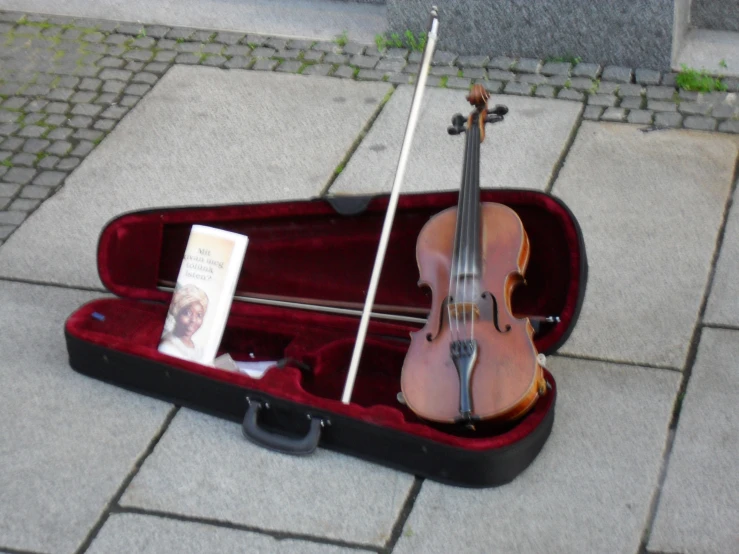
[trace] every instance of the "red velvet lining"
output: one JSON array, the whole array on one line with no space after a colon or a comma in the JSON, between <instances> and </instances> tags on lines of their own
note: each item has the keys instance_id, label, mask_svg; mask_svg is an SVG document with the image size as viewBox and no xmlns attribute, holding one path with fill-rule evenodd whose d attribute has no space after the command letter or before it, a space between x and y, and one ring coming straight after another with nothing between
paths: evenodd
<instances>
[{"instance_id":1,"label":"red velvet lining","mask_svg":"<svg viewBox=\"0 0 739 554\"><path fill-rule=\"evenodd\" d=\"M374 198L360 215L339 215L326 200L262 204L164 209L126 214L111 222L102 232L98 248L99 277L110 291L124 298L95 301L76 312L67 322L67 331L81 339L144 358L165 362L175 367L330 412L352 416L390 428L469 449L491 449L516 442L537 426L545 415L554 395L547 395L530 414L509 431L485 437L462 437L422 423L396 400L408 334L418 326L372 320L350 406L339 402L358 327L358 318L235 302L220 351L242 360L294 358L314 367L313 374L303 374L293 367L273 368L260 380L167 357L156 350L171 293L157 288L159 282L176 280L191 225L199 223L247 234L251 238L237 290L245 293L357 303L361 310L389 197ZM580 302L581 246L577 224L565 206L552 197L533 190L483 190L482 201L504 203L519 213L530 240L531 254L525 276L528 282L515 290L512 301L514 314L561 317L558 325L544 324L534 340L539 351L546 352L568 332ZM429 292L419 288L415 246L420 229L431 216L457 203L457 193L401 195L375 304L385 304L422 309L430 307ZM106 316L103 322L90 316L94 310Z\"/></svg>"}]
</instances>

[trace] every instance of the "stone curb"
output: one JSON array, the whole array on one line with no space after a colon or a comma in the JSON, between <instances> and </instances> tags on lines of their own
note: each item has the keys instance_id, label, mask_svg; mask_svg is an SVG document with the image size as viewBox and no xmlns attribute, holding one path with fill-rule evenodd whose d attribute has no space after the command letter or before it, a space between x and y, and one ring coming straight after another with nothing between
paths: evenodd
<instances>
[{"instance_id":1,"label":"stone curb","mask_svg":"<svg viewBox=\"0 0 739 554\"><path fill-rule=\"evenodd\" d=\"M394 84L414 84L422 52L399 48L383 49L347 41L312 41L243 33L224 32L0 11L0 34L4 67L0 67L0 246L40 203L62 187L65 179L173 64L182 64L388 82ZM681 128L726 133L739 133L739 79L725 79L727 91L704 94L677 89L675 73L561 61L484 56L459 56L451 52L435 51L427 85L464 90L479 82L493 94L532 96L584 103L584 119L645 125L649 128Z\"/></svg>"}]
</instances>

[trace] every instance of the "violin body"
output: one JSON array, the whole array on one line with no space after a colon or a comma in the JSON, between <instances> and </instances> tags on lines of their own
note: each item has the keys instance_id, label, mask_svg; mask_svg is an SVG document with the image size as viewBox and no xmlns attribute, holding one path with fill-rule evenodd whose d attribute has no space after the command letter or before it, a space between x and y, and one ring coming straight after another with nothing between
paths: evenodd
<instances>
[{"instance_id":1,"label":"violin body","mask_svg":"<svg viewBox=\"0 0 739 554\"><path fill-rule=\"evenodd\" d=\"M422 418L443 423L454 423L460 420L460 376L450 355L450 345L457 336L474 336L478 343L477 362L470 376L470 394L475 419L506 421L517 419L532 408L546 385L533 343L533 329L527 319L514 319L509 299L514 288L522 280L529 254L529 241L519 217L509 208L500 204L486 203L482 205L482 234L483 270L479 288L459 300L477 304L479 313L467 312L475 318L474 329L471 316L456 323L449 315L458 316L460 311L449 306L450 291L451 259L458 208L450 208L436 215L426 223L418 238L416 252L420 275L419 285L428 286L432 292L432 308L425 327L411 335L411 342L402 371L401 386L406 404Z\"/></svg>"},{"instance_id":2,"label":"violin body","mask_svg":"<svg viewBox=\"0 0 739 554\"><path fill-rule=\"evenodd\" d=\"M520 218L513 210L500 204L480 202L479 166L480 143L485 139L485 124L501 122L508 109L499 105L489 114L487 108L488 92L477 83L467 98L476 108L466 120L461 114L454 115L449 134L467 132L459 204L432 217L422 229L417 242L416 253L420 276L419 285L430 287L432 294L432 307L425 326L419 331L411 334L411 342L401 374L401 388L406 405L421 418L441 423L462 423L472 428L477 421L508 422L521 417L531 409L547 388L533 340L533 328L528 319L517 319L512 314L511 297L514 287L522 282L529 255L529 241Z\"/></svg>"}]
</instances>

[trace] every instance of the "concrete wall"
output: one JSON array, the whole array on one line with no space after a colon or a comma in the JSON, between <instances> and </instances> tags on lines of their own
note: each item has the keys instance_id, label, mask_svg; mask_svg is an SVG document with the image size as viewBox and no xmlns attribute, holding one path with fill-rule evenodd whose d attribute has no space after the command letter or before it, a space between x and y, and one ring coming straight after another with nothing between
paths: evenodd
<instances>
[{"instance_id":1,"label":"concrete wall","mask_svg":"<svg viewBox=\"0 0 739 554\"><path fill-rule=\"evenodd\" d=\"M691 19L691 26L699 28L717 30L725 30L739 32L739 0L692 0Z\"/></svg>"},{"instance_id":2,"label":"concrete wall","mask_svg":"<svg viewBox=\"0 0 739 554\"><path fill-rule=\"evenodd\" d=\"M438 49L463 54L481 54L544 58L551 56L574 56L588 62L661 70L670 70L674 17L674 0L387 0L389 31L402 33L407 29L418 32L426 29L429 8L433 3L439 7L440 27ZM739 0L728 0L733 4Z\"/></svg>"}]
</instances>

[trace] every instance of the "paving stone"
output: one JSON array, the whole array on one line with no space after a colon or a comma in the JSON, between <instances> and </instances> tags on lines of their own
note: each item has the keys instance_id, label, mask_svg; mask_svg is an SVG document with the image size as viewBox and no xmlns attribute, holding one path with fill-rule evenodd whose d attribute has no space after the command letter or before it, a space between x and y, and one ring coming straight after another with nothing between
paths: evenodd
<instances>
[{"instance_id":1,"label":"paving stone","mask_svg":"<svg viewBox=\"0 0 739 554\"><path fill-rule=\"evenodd\" d=\"M620 122L626 120L626 110L622 108L607 107L601 118L604 121L613 121Z\"/></svg>"},{"instance_id":2,"label":"paving stone","mask_svg":"<svg viewBox=\"0 0 739 554\"><path fill-rule=\"evenodd\" d=\"M7 225L4 225L0 226L0 239L5 240L3 239L7 239L10 235L16 228L16 226Z\"/></svg>"},{"instance_id":3,"label":"paving stone","mask_svg":"<svg viewBox=\"0 0 739 554\"><path fill-rule=\"evenodd\" d=\"M303 61L319 62L323 59L324 53L318 51L308 50L303 56ZM403 64L404 66L404 61Z\"/></svg>"},{"instance_id":4,"label":"paving stone","mask_svg":"<svg viewBox=\"0 0 739 554\"><path fill-rule=\"evenodd\" d=\"M220 44L204 44L200 49L201 53L214 54L220 54L224 49L224 45Z\"/></svg>"},{"instance_id":5,"label":"paving stone","mask_svg":"<svg viewBox=\"0 0 739 554\"><path fill-rule=\"evenodd\" d=\"M79 547L120 485L163 422L170 405L86 378L70 369L63 335L58 332L71 312L98 295L69 290L2 282L0 286L0 313L4 328L0 336L0 349L4 354L0 367L1 389L13 392L5 396L0 412L4 426L4 435L15 447L0 452L0 462L3 468L3 502L0 506L3 546L20 550L45 551L74 551Z\"/></svg>"},{"instance_id":6,"label":"paving stone","mask_svg":"<svg viewBox=\"0 0 739 554\"><path fill-rule=\"evenodd\" d=\"M616 82L599 82L597 89L597 93L605 95L612 95L617 93L620 88L621 84Z\"/></svg>"},{"instance_id":7,"label":"paving stone","mask_svg":"<svg viewBox=\"0 0 739 554\"><path fill-rule=\"evenodd\" d=\"M48 134L47 138L51 140L64 140L73 134L73 130L71 129L62 127L58 127L60 128L55 129Z\"/></svg>"},{"instance_id":8,"label":"paving stone","mask_svg":"<svg viewBox=\"0 0 739 554\"><path fill-rule=\"evenodd\" d=\"M20 194L21 198L38 199L45 199L51 194L52 190L51 188L38 186L34 185L26 185L22 190Z\"/></svg>"},{"instance_id":9,"label":"paving stone","mask_svg":"<svg viewBox=\"0 0 739 554\"><path fill-rule=\"evenodd\" d=\"M328 53L324 58L324 62L334 64L343 64L348 62L349 56L338 54L332 53Z\"/></svg>"},{"instance_id":10,"label":"paving stone","mask_svg":"<svg viewBox=\"0 0 739 554\"><path fill-rule=\"evenodd\" d=\"M0 142L0 149L7 151L13 152L19 150L22 146L25 140L17 137L8 137L4 141Z\"/></svg>"},{"instance_id":11,"label":"paving stone","mask_svg":"<svg viewBox=\"0 0 739 554\"><path fill-rule=\"evenodd\" d=\"M739 424L736 417L736 401L739 396L739 378L736 361L739 356L739 331L703 329L695 364L686 390L666 477L662 490L648 546L651 551L734 553L737 545L736 516L739 511L739 489L727 483L727 476L735 474L739 450Z\"/></svg>"},{"instance_id":12,"label":"paving stone","mask_svg":"<svg viewBox=\"0 0 739 554\"><path fill-rule=\"evenodd\" d=\"M80 158L70 157L65 157L64 159L60 160L60 162L56 165L56 169L63 170L71 170L78 166L80 162Z\"/></svg>"},{"instance_id":13,"label":"paving stone","mask_svg":"<svg viewBox=\"0 0 739 554\"><path fill-rule=\"evenodd\" d=\"M242 69L251 67L254 62L254 58L249 58L242 56L235 56L224 64L226 68L235 69Z\"/></svg>"},{"instance_id":14,"label":"paving stone","mask_svg":"<svg viewBox=\"0 0 739 554\"><path fill-rule=\"evenodd\" d=\"M527 97L509 96L499 101L511 109L505 121L490 129L486 139L481 146L481 161L480 178L485 187L507 187L514 181L518 187L543 190L551 178L552 172L582 108L581 104ZM451 114L462 113L466 110L464 97L459 91L429 88L423 97L427 107L419 118L416 133L427 138L413 143L402 190L409 192L422 192L442 190L457 190L465 141L437 131L449 127ZM371 194L390 192L397 167L397 153L401 147L413 90L412 86L399 86L385 106L370 130L330 190L330 194ZM369 171L375 177L371 180L365 179Z\"/></svg>"},{"instance_id":15,"label":"paving stone","mask_svg":"<svg viewBox=\"0 0 739 554\"><path fill-rule=\"evenodd\" d=\"M33 125L28 125L19 130L17 133L18 136L28 138L36 138L41 136L48 130L44 127Z\"/></svg>"},{"instance_id":16,"label":"paving stone","mask_svg":"<svg viewBox=\"0 0 739 554\"><path fill-rule=\"evenodd\" d=\"M623 97L626 96L639 96L645 93L645 89L640 85L624 84L619 87L618 95Z\"/></svg>"},{"instance_id":17,"label":"paving stone","mask_svg":"<svg viewBox=\"0 0 739 554\"><path fill-rule=\"evenodd\" d=\"M89 127L92 123L92 118L87 116L77 115L69 119L68 125L75 128L82 128Z\"/></svg>"},{"instance_id":18,"label":"paving stone","mask_svg":"<svg viewBox=\"0 0 739 554\"><path fill-rule=\"evenodd\" d=\"M133 552L158 552L167 551L184 553L217 552L224 554L255 554L261 552L279 552L283 554L351 554L358 550L314 542L302 541L295 539L274 538L260 533L251 533L228 528L142 515L122 513L114 515L107 519L105 524L87 551L90 554L127 554Z\"/></svg>"},{"instance_id":19,"label":"paving stone","mask_svg":"<svg viewBox=\"0 0 739 554\"><path fill-rule=\"evenodd\" d=\"M560 349L560 353L680 368L684 366L710 269L713 252L728 195L738 151L738 145L726 136L689 133L641 132L638 127L584 122L553 188L553 194L563 199L577 216L585 237L590 268L586 293L579 319L569 339ZM659 280L644 280L644 275L660 273ZM690 219L678 215L690 212ZM669 273L659 269L670 266ZM679 254L673 247L680 244Z\"/></svg>"},{"instance_id":20,"label":"paving stone","mask_svg":"<svg viewBox=\"0 0 739 554\"><path fill-rule=\"evenodd\" d=\"M17 184L23 185L29 183L33 178L36 173L36 171L32 169L20 168L13 167L3 176L3 180L8 183Z\"/></svg>"},{"instance_id":21,"label":"paving stone","mask_svg":"<svg viewBox=\"0 0 739 554\"><path fill-rule=\"evenodd\" d=\"M100 79L90 78L85 78L79 85L80 90L93 91L97 91L100 87L102 85L102 81Z\"/></svg>"},{"instance_id":22,"label":"paving stone","mask_svg":"<svg viewBox=\"0 0 739 554\"><path fill-rule=\"evenodd\" d=\"M571 63L561 62L547 62L541 69L541 73L545 75L562 75L569 76L571 71L572 67Z\"/></svg>"},{"instance_id":23,"label":"paving stone","mask_svg":"<svg viewBox=\"0 0 739 554\"><path fill-rule=\"evenodd\" d=\"M13 201L10 205L8 209L12 210L16 210L28 212L34 209L41 203L37 200L20 199L20 198ZM1 201L0 205L2 205Z\"/></svg>"},{"instance_id":24,"label":"paving stone","mask_svg":"<svg viewBox=\"0 0 739 554\"><path fill-rule=\"evenodd\" d=\"M554 87L547 85L538 85L535 91L535 96L540 97L549 98L553 98L555 95L555 91Z\"/></svg>"},{"instance_id":25,"label":"paving stone","mask_svg":"<svg viewBox=\"0 0 739 554\"><path fill-rule=\"evenodd\" d=\"M673 87L659 86L648 86L646 92L647 98L651 99L664 100L672 100L674 96L676 91Z\"/></svg>"},{"instance_id":26,"label":"paving stone","mask_svg":"<svg viewBox=\"0 0 739 554\"><path fill-rule=\"evenodd\" d=\"M726 118L731 118L735 116L739 116L739 105L734 106L727 104L721 104L713 106L712 113L714 117L723 119ZM712 104L702 104L710 107Z\"/></svg>"},{"instance_id":27,"label":"paving stone","mask_svg":"<svg viewBox=\"0 0 739 554\"><path fill-rule=\"evenodd\" d=\"M297 61L284 61L277 66L276 71L280 72L291 73L297 73L297 72L303 64Z\"/></svg>"},{"instance_id":28,"label":"paving stone","mask_svg":"<svg viewBox=\"0 0 739 554\"><path fill-rule=\"evenodd\" d=\"M490 79L504 81L513 81L517 76L512 72L493 69L488 69L488 75Z\"/></svg>"},{"instance_id":29,"label":"paving stone","mask_svg":"<svg viewBox=\"0 0 739 554\"><path fill-rule=\"evenodd\" d=\"M50 187L54 187L60 184L64 180L67 175L66 173L55 171L45 171L40 173L33 181L34 185Z\"/></svg>"},{"instance_id":30,"label":"paving stone","mask_svg":"<svg viewBox=\"0 0 739 554\"><path fill-rule=\"evenodd\" d=\"M678 97L681 102L697 102L702 94L695 91L689 91L679 90L678 93Z\"/></svg>"},{"instance_id":31,"label":"paving stone","mask_svg":"<svg viewBox=\"0 0 739 554\"><path fill-rule=\"evenodd\" d=\"M653 110L659 112L673 112L677 111L677 105L673 102L655 100L649 99L647 105L648 109Z\"/></svg>"},{"instance_id":32,"label":"paving stone","mask_svg":"<svg viewBox=\"0 0 739 554\"><path fill-rule=\"evenodd\" d=\"M256 58L270 58L276 54L276 50L272 48L261 47L259 48L255 48L252 52L252 56Z\"/></svg>"},{"instance_id":33,"label":"paving stone","mask_svg":"<svg viewBox=\"0 0 739 554\"><path fill-rule=\"evenodd\" d=\"M0 136L8 136L14 133L20 129L20 125L13 123L0 124Z\"/></svg>"},{"instance_id":34,"label":"paving stone","mask_svg":"<svg viewBox=\"0 0 739 554\"><path fill-rule=\"evenodd\" d=\"M439 76L457 76L460 70L453 66L435 66L430 69L429 74Z\"/></svg>"},{"instance_id":35,"label":"paving stone","mask_svg":"<svg viewBox=\"0 0 739 554\"><path fill-rule=\"evenodd\" d=\"M640 109L645 102L642 97L624 97L619 104L620 107L628 109Z\"/></svg>"},{"instance_id":36,"label":"paving stone","mask_svg":"<svg viewBox=\"0 0 739 554\"><path fill-rule=\"evenodd\" d=\"M0 210L2 210L9 206L13 200L9 197L0 197Z\"/></svg>"},{"instance_id":37,"label":"paving stone","mask_svg":"<svg viewBox=\"0 0 739 554\"><path fill-rule=\"evenodd\" d=\"M106 92L101 94L95 99L94 103L96 104L103 105L104 107L112 104L117 101L118 94L109 92ZM47 120L48 122L48 117Z\"/></svg>"},{"instance_id":38,"label":"paving stone","mask_svg":"<svg viewBox=\"0 0 739 554\"><path fill-rule=\"evenodd\" d=\"M615 106L617 101L617 97L607 94L592 94L588 96L588 105L603 106L610 107Z\"/></svg>"},{"instance_id":39,"label":"paving stone","mask_svg":"<svg viewBox=\"0 0 739 554\"><path fill-rule=\"evenodd\" d=\"M689 116L684 119L683 124L685 128L689 129L705 131L715 131L717 124L717 120L711 117L695 116Z\"/></svg>"},{"instance_id":40,"label":"paving stone","mask_svg":"<svg viewBox=\"0 0 739 554\"><path fill-rule=\"evenodd\" d=\"M262 71L272 71L276 67L279 62L275 60L263 59L258 59L251 68Z\"/></svg>"},{"instance_id":41,"label":"paving stone","mask_svg":"<svg viewBox=\"0 0 739 554\"><path fill-rule=\"evenodd\" d=\"M515 59L503 56L494 58L488 63L486 67L490 69L509 70L512 68L515 62Z\"/></svg>"},{"instance_id":42,"label":"paving stone","mask_svg":"<svg viewBox=\"0 0 739 554\"><path fill-rule=\"evenodd\" d=\"M504 91L507 94L523 95L526 96L531 95L533 89L533 85L525 83L510 82L506 84Z\"/></svg>"},{"instance_id":43,"label":"paving stone","mask_svg":"<svg viewBox=\"0 0 739 554\"><path fill-rule=\"evenodd\" d=\"M457 65L463 68L484 68L489 61L489 57L482 55L475 55L473 56L460 56L457 60Z\"/></svg>"},{"instance_id":44,"label":"paving stone","mask_svg":"<svg viewBox=\"0 0 739 554\"><path fill-rule=\"evenodd\" d=\"M140 207L202 202L205 194L212 202L243 202L243 175L260 175L259 186L250 188L249 196L253 201L310 198L319 193L392 86L387 84L328 79L264 72L226 71L213 68L174 66L67 179L61 193L53 197L0 248L0 273L30 273L36 281L47 275L56 282L68 284L86 282L100 286L94 250L100 230L114 215ZM284 165L284 145L278 139L287 125L292 129L292 139L301 144L302 155ZM223 144L239 144L254 154L223 163ZM100 117L120 117L126 112L112 113L109 107ZM299 98L300 110L284 110ZM105 175L106 186L101 187L100 175Z\"/></svg>"},{"instance_id":45,"label":"paving stone","mask_svg":"<svg viewBox=\"0 0 739 554\"><path fill-rule=\"evenodd\" d=\"M128 86L125 90L125 94L130 94L138 96L142 96L148 92L151 88L151 86L146 84L133 84Z\"/></svg>"},{"instance_id":46,"label":"paving stone","mask_svg":"<svg viewBox=\"0 0 739 554\"><path fill-rule=\"evenodd\" d=\"M653 494L658 485L663 451L680 375L673 372L553 357L547 361L557 382L558 395L554 427L543 449L527 470L506 486L489 489L468 489L448 486L425 480L393 552L435 554L454 552L531 552L544 553L637 552L648 517Z\"/></svg>"},{"instance_id":47,"label":"paving stone","mask_svg":"<svg viewBox=\"0 0 739 554\"><path fill-rule=\"evenodd\" d=\"M392 74L388 76L387 82L398 84L410 84L413 82L413 78L411 75L404 73L398 74Z\"/></svg>"},{"instance_id":48,"label":"paving stone","mask_svg":"<svg viewBox=\"0 0 739 554\"><path fill-rule=\"evenodd\" d=\"M180 28L175 28L170 31L166 34L166 38L175 40L180 38L184 39L188 39L195 31L194 29Z\"/></svg>"},{"instance_id":49,"label":"paving stone","mask_svg":"<svg viewBox=\"0 0 739 554\"><path fill-rule=\"evenodd\" d=\"M279 455L244 441L239 425L184 409L180 411L121 499L123 505L224 520L265 529L302 534L315 534L318 528L322 537L381 546L387 541L413 481L412 476L354 458L319 449L312 457L300 458ZM331 503L320 510L307 509L316 496L331 498ZM182 479L198 485L198 493L189 494L174 484ZM244 494L261 509L255 510L243 502ZM247 470L250 478L246 481L238 475ZM193 439L202 446L192 450ZM280 482L278 489L267 484Z\"/></svg>"},{"instance_id":50,"label":"paving stone","mask_svg":"<svg viewBox=\"0 0 739 554\"><path fill-rule=\"evenodd\" d=\"M26 218L26 214L22 212L16 211L0 211L0 225L20 225Z\"/></svg>"},{"instance_id":51,"label":"paving stone","mask_svg":"<svg viewBox=\"0 0 739 554\"><path fill-rule=\"evenodd\" d=\"M175 59L175 63L182 64L196 65L200 63L202 57L198 54L188 53L183 53L178 55Z\"/></svg>"},{"instance_id":52,"label":"paving stone","mask_svg":"<svg viewBox=\"0 0 739 554\"><path fill-rule=\"evenodd\" d=\"M563 88L560 91L557 96L559 99L579 101L584 101L584 94L581 92L575 90Z\"/></svg>"},{"instance_id":53,"label":"paving stone","mask_svg":"<svg viewBox=\"0 0 739 554\"><path fill-rule=\"evenodd\" d=\"M542 66L541 60L528 58L521 58L515 63L514 70L519 73L538 73Z\"/></svg>"},{"instance_id":54,"label":"paving stone","mask_svg":"<svg viewBox=\"0 0 739 554\"><path fill-rule=\"evenodd\" d=\"M578 77L570 79L570 88L577 90L585 91L589 91L595 87L595 83L592 79L586 78Z\"/></svg>"},{"instance_id":55,"label":"paving stone","mask_svg":"<svg viewBox=\"0 0 739 554\"><path fill-rule=\"evenodd\" d=\"M480 68L467 68L463 70L463 77L470 78L487 79L487 70Z\"/></svg>"},{"instance_id":56,"label":"paving stone","mask_svg":"<svg viewBox=\"0 0 739 554\"><path fill-rule=\"evenodd\" d=\"M402 71L406 64L405 60L380 60L376 66L375 69L383 72L398 73ZM453 71L452 75L456 76L458 71L454 68L440 67L435 67L434 69L452 69Z\"/></svg>"},{"instance_id":57,"label":"paving stone","mask_svg":"<svg viewBox=\"0 0 739 554\"><path fill-rule=\"evenodd\" d=\"M20 190L21 186L17 184L8 183L0 182L0 196L7 197L11 197L17 193Z\"/></svg>"},{"instance_id":58,"label":"paving stone","mask_svg":"<svg viewBox=\"0 0 739 554\"><path fill-rule=\"evenodd\" d=\"M30 101L26 98L22 97L10 97L2 103L2 107L8 109L19 109L26 105Z\"/></svg>"},{"instance_id":59,"label":"paving stone","mask_svg":"<svg viewBox=\"0 0 739 554\"><path fill-rule=\"evenodd\" d=\"M0 162L4 161L11 157L12 153L9 151L0 150ZM3 171L2 175L4 175L8 168L4 166L3 167Z\"/></svg>"},{"instance_id":60,"label":"paving stone","mask_svg":"<svg viewBox=\"0 0 739 554\"><path fill-rule=\"evenodd\" d=\"M651 124L653 119L653 112L646 110L631 109L629 113L628 118L628 122L634 124Z\"/></svg>"},{"instance_id":61,"label":"paving stone","mask_svg":"<svg viewBox=\"0 0 739 554\"><path fill-rule=\"evenodd\" d=\"M43 113L30 113L25 116L24 121L24 125L33 125L37 124L41 122L45 119L46 115Z\"/></svg>"},{"instance_id":62,"label":"paving stone","mask_svg":"<svg viewBox=\"0 0 739 554\"><path fill-rule=\"evenodd\" d=\"M454 76L448 78L446 85L447 89L448 88L460 89L469 90L471 85L471 80L468 78L452 77Z\"/></svg>"},{"instance_id":63,"label":"paving stone","mask_svg":"<svg viewBox=\"0 0 739 554\"><path fill-rule=\"evenodd\" d=\"M679 128L682 124L683 116L677 113L662 112L655 115L655 126L661 128Z\"/></svg>"},{"instance_id":64,"label":"paving stone","mask_svg":"<svg viewBox=\"0 0 739 554\"><path fill-rule=\"evenodd\" d=\"M704 321L708 323L728 325L739 327L739 290L736 277L739 272L739 194L735 191L731 208L729 213L724 236L717 264L712 287L707 304Z\"/></svg>"},{"instance_id":65,"label":"paving stone","mask_svg":"<svg viewBox=\"0 0 739 554\"><path fill-rule=\"evenodd\" d=\"M157 42L154 38L150 37L142 37L133 41L130 45L130 47L138 49L149 49L153 47ZM137 59L136 57L132 59Z\"/></svg>"},{"instance_id":66,"label":"paving stone","mask_svg":"<svg viewBox=\"0 0 739 554\"><path fill-rule=\"evenodd\" d=\"M533 84L545 84L549 82L549 80L546 76L539 74L519 74L517 77L517 81L522 83Z\"/></svg>"},{"instance_id":67,"label":"paving stone","mask_svg":"<svg viewBox=\"0 0 739 554\"><path fill-rule=\"evenodd\" d=\"M101 131L99 131L88 129L79 129L74 133L73 138L80 140L94 141L102 138L103 134Z\"/></svg>"},{"instance_id":68,"label":"paving stone","mask_svg":"<svg viewBox=\"0 0 739 554\"><path fill-rule=\"evenodd\" d=\"M119 69L115 69L107 68L102 71L99 76L101 79L106 80L128 81L132 76L133 72L127 70Z\"/></svg>"},{"instance_id":69,"label":"paving stone","mask_svg":"<svg viewBox=\"0 0 739 554\"><path fill-rule=\"evenodd\" d=\"M127 83L123 81L110 80L104 82L101 90L105 93L109 93L118 94L124 90L127 85Z\"/></svg>"},{"instance_id":70,"label":"paving stone","mask_svg":"<svg viewBox=\"0 0 739 554\"><path fill-rule=\"evenodd\" d=\"M97 66L104 68L115 68L113 69L121 68L126 63L122 59L113 57L105 57L97 62Z\"/></svg>"},{"instance_id":71,"label":"paving stone","mask_svg":"<svg viewBox=\"0 0 739 554\"><path fill-rule=\"evenodd\" d=\"M33 154L37 154L45 149L50 143L48 140L40 139L30 139L25 142L23 148L23 152Z\"/></svg>"},{"instance_id":72,"label":"paving stone","mask_svg":"<svg viewBox=\"0 0 739 554\"><path fill-rule=\"evenodd\" d=\"M660 83L661 76L660 72L652 70L646 69L636 69L635 74L635 81L642 85L656 85Z\"/></svg>"},{"instance_id":73,"label":"paving stone","mask_svg":"<svg viewBox=\"0 0 739 554\"><path fill-rule=\"evenodd\" d=\"M719 131L724 132L730 133L739 134L739 120L727 120L719 124Z\"/></svg>"},{"instance_id":74,"label":"paving stone","mask_svg":"<svg viewBox=\"0 0 739 554\"><path fill-rule=\"evenodd\" d=\"M20 118L21 114L16 112L0 111L0 123L13 123L17 122Z\"/></svg>"},{"instance_id":75,"label":"paving stone","mask_svg":"<svg viewBox=\"0 0 739 554\"><path fill-rule=\"evenodd\" d=\"M457 59L458 55L454 53L440 50L436 50L433 55L432 62L433 65L453 65Z\"/></svg>"},{"instance_id":76,"label":"paving stone","mask_svg":"<svg viewBox=\"0 0 739 554\"><path fill-rule=\"evenodd\" d=\"M12 157L11 161L14 166L29 168L33 167L36 162L36 156L31 154L25 153L20 153Z\"/></svg>"},{"instance_id":77,"label":"paving stone","mask_svg":"<svg viewBox=\"0 0 739 554\"><path fill-rule=\"evenodd\" d=\"M157 53L154 59L157 62L170 62L176 58L178 52L167 50L161 51Z\"/></svg>"},{"instance_id":78,"label":"paving stone","mask_svg":"<svg viewBox=\"0 0 739 554\"><path fill-rule=\"evenodd\" d=\"M332 66L328 64L314 64L306 67L302 72L302 74L307 75L317 75L326 76L331 72Z\"/></svg>"},{"instance_id":79,"label":"paving stone","mask_svg":"<svg viewBox=\"0 0 739 554\"><path fill-rule=\"evenodd\" d=\"M41 170L42 169L51 169L55 168L59 160L59 158L55 156L51 155L46 155L38 162L36 167Z\"/></svg>"},{"instance_id":80,"label":"paving stone","mask_svg":"<svg viewBox=\"0 0 739 554\"><path fill-rule=\"evenodd\" d=\"M622 83L630 83L632 78L632 69L627 67L611 66L606 66L603 70L602 76L601 78L606 81L612 81Z\"/></svg>"}]
</instances>

